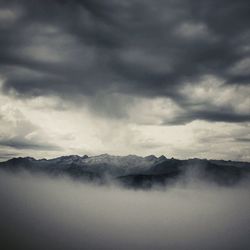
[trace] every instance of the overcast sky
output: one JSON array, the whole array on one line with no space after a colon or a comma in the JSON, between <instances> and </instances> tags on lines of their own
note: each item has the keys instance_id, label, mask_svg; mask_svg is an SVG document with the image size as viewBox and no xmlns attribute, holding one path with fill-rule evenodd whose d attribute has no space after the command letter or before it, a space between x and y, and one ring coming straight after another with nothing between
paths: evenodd
<instances>
[{"instance_id":1,"label":"overcast sky","mask_svg":"<svg viewBox=\"0 0 250 250\"><path fill-rule=\"evenodd\" d=\"M128 0L70 0L21 0L0 1L0 161L16 156L51 157L67 154L85 154L94 155L104 153L121 155L132 154L146 155L151 154L159 155L163 154L167 157L186 158L195 157L240 160L250 161L250 9L249 0Z\"/></svg>"}]
</instances>

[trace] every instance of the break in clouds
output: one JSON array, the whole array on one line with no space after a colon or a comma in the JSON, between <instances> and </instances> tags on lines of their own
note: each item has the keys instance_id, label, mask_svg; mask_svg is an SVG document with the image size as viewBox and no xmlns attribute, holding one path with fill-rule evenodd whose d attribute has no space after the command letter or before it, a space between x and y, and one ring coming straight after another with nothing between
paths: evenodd
<instances>
[{"instance_id":1,"label":"break in clouds","mask_svg":"<svg viewBox=\"0 0 250 250\"><path fill-rule=\"evenodd\" d=\"M124 189L111 183L107 186L99 186L61 177L54 178L43 175L36 175L23 172L12 174L0 171L0 193L1 201L0 216L1 240L0 245L6 249L140 249L169 249L173 250L188 249L249 249L250 245L249 237L250 223L249 182L245 181L235 186L227 187L218 186L203 182L194 182L191 178L185 185L180 182L166 188L162 187L156 187L148 191L142 190Z\"/></svg>"},{"instance_id":2,"label":"break in clouds","mask_svg":"<svg viewBox=\"0 0 250 250\"><path fill-rule=\"evenodd\" d=\"M10 155L19 156L30 155L38 157L52 157L64 154L89 154L110 153L122 155L132 153L144 155L155 153L160 155L165 154L181 158L200 157L241 160L249 160L250 83L250 43L250 6L247 0L196 1L192 0L161 1L135 0L120 1L112 0L61 1L15 0L8 1L0 0L0 81L1 85L0 106L0 151L1 159L8 159ZM216 144L211 149L211 143Z\"/></svg>"}]
</instances>

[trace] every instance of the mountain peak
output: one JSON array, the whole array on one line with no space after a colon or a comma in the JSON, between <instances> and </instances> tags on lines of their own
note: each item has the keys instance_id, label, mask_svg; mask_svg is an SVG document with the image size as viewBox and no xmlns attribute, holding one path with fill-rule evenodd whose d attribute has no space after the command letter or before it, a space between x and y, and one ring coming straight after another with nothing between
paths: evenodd
<instances>
[{"instance_id":1,"label":"mountain peak","mask_svg":"<svg viewBox=\"0 0 250 250\"><path fill-rule=\"evenodd\" d=\"M166 160L167 158L163 155L162 155L157 159L162 160Z\"/></svg>"},{"instance_id":2,"label":"mountain peak","mask_svg":"<svg viewBox=\"0 0 250 250\"><path fill-rule=\"evenodd\" d=\"M24 157L14 158L5 162L0 163L0 169L11 170L18 170L23 169L31 171L43 171L52 175L59 174L67 174L74 177L82 177L83 179L90 180L97 178L99 180L108 176L112 178L120 178L124 181L124 185L128 180L129 185L134 186L138 185L142 187L145 185L153 185L155 182L161 184L167 183L169 180L173 181L179 178L185 177L186 173L194 175L200 178L206 177L207 179L226 184L235 183L245 176L250 176L250 163L234 162L199 159L178 160L173 158L166 160L167 159L164 155L157 157L154 155L149 155L144 157L133 155L121 156L117 156L106 154L101 155L88 157L88 156L69 155L47 160L46 159L38 160L31 157Z\"/></svg>"},{"instance_id":3,"label":"mountain peak","mask_svg":"<svg viewBox=\"0 0 250 250\"><path fill-rule=\"evenodd\" d=\"M145 160L153 161L159 159L154 155L149 155L143 158L147 159Z\"/></svg>"},{"instance_id":4,"label":"mountain peak","mask_svg":"<svg viewBox=\"0 0 250 250\"><path fill-rule=\"evenodd\" d=\"M106 153L105 153L103 154L101 154L93 157L110 157L112 156Z\"/></svg>"}]
</instances>

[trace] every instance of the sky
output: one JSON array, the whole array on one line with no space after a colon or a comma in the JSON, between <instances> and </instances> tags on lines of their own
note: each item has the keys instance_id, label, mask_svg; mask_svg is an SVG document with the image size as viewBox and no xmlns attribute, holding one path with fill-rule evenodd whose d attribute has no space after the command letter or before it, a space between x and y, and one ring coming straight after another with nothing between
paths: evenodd
<instances>
[{"instance_id":1,"label":"sky","mask_svg":"<svg viewBox=\"0 0 250 250\"><path fill-rule=\"evenodd\" d=\"M144 156L151 154L184 159L194 157L233 160L250 161L250 6L248 0L155 0L128 0L124 1L112 0L32 0L0 0L0 160L29 155L38 158L50 158L66 154L93 155L105 153L117 155L137 154Z\"/></svg>"}]
</instances>

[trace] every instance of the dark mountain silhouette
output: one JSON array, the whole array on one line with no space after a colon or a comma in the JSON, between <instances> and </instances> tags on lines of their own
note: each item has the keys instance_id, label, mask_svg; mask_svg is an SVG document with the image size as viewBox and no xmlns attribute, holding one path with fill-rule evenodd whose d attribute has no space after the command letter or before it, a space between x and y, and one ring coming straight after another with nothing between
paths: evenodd
<instances>
[{"instance_id":1,"label":"dark mountain silhouette","mask_svg":"<svg viewBox=\"0 0 250 250\"><path fill-rule=\"evenodd\" d=\"M0 163L0 169L15 172L23 170L31 172L39 172L46 173L53 176L69 176L81 180L94 181L100 183L105 183L110 180L114 180L124 186L135 188L150 188L154 185L166 185L181 181L184 183L191 180L195 181L200 180L223 185L233 185L250 175L250 163L246 162L242 162L218 160L197 159L179 160L173 158L169 159L164 156L158 157L153 155L142 157L134 155L122 156L115 156L105 154L97 156L89 157L87 155L81 156L76 155L64 156L52 159L41 159L37 160L31 157L15 158Z\"/></svg>"}]
</instances>

